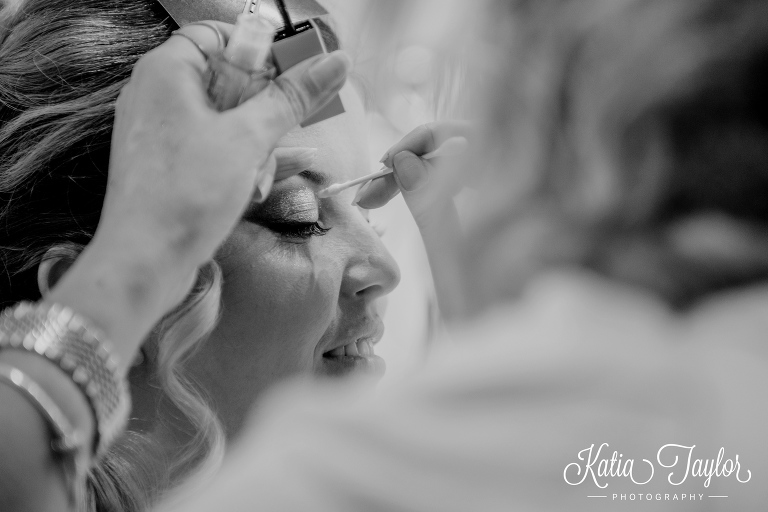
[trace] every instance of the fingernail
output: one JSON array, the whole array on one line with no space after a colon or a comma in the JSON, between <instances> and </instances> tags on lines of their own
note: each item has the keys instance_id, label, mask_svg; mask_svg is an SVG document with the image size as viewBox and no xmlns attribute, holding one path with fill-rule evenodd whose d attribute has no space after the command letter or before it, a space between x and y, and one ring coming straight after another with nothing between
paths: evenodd
<instances>
[{"instance_id":1,"label":"fingernail","mask_svg":"<svg viewBox=\"0 0 768 512\"><path fill-rule=\"evenodd\" d=\"M309 77L319 89L326 89L342 81L346 76L347 71L351 64L349 59L344 52L337 50L312 65L308 70Z\"/></svg>"},{"instance_id":2,"label":"fingernail","mask_svg":"<svg viewBox=\"0 0 768 512\"><path fill-rule=\"evenodd\" d=\"M422 161L412 153L407 151L403 151L394 155L394 171L403 189L407 191L413 191L421 187L427 182L428 177L426 170Z\"/></svg>"},{"instance_id":3,"label":"fingernail","mask_svg":"<svg viewBox=\"0 0 768 512\"><path fill-rule=\"evenodd\" d=\"M365 193L370 187L371 186L372 180L371 180L361 186L358 190L351 204L354 206L357 206L360 200L361 200Z\"/></svg>"},{"instance_id":4,"label":"fingernail","mask_svg":"<svg viewBox=\"0 0 768 512\"><path fill-rule=\"evenodd\" d=\"M380 163L384 163L387 159L389 156L389 151L387 151L381 158L379 161Z\"/></svg>"},{"instance_id":5,"label":"fingernail","mask_svg":"<svg viewBox=\"0 0 768 512\"><path fill-rule=\"evenodd\" d=\"M259 181L256 187L256 190L253 195L253 200L258 203L263 202L268 196L272 186L273 182L272 176L265 174Z\"/></svg>"}]
</instances>

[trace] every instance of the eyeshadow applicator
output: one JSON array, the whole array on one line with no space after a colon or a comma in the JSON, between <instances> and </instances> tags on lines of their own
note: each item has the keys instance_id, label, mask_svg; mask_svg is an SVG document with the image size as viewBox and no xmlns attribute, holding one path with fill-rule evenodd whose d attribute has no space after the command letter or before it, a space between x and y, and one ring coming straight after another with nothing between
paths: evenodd
<instances>
[{"instance_id":1,"label":"eyeshadow applicator","mask_svg":"<svg viewBox=\"0 0 768 512\"><path fill-rule=\"evenodd\" d=\"M342 191L359 184L367 182L393 172L392 168L384 166L378 171L347 182L335 184L321 190L317 193L318 198L324 198L336 195ZM437 149L420 156L420 158L427 160L439 157L458 155L464 151L468 143L466 138L460 136L449 138Z\"/></svg>"}]
</instances>

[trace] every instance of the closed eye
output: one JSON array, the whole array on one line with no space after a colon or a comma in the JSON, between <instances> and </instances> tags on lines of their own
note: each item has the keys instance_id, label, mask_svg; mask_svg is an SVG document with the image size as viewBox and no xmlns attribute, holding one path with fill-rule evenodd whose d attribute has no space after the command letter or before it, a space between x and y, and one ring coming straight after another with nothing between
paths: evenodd
<instances>
[{"instance_id":1,"label":"closed eye","mask_svg":"<svg viewBox=\"0 0 768 512\"><path fill-rule=\"evenodd\" d=\"M332 228L326 228L321 225L319 221L310 223L285 221L260 221L259 224L282 236L305 240L315 236L323 236Z\"/></svg>"}]
</instances>

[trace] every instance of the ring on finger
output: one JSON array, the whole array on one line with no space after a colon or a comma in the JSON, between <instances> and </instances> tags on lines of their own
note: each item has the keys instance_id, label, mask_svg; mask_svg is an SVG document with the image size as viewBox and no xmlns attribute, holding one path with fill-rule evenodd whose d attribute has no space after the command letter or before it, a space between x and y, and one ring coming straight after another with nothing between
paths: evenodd
<instances>
[{"instance_id":1,"label":"ring on finger","mask_svg":"<svg viewBox=\"0 0 768 512\"><path fill-rule=\"evenodd\" d=\"M209 55L200 44L191 37L185 33L177 31L172 32L172 36L180 36L190 41L200 52L206 60L209 59Z\"/></svg>"},{"instance_id":2,"label":"ring on finger","mask_svg":"<svg viewBox=\"0 0 768 512\"><path fill-rule=\"evenodd\" d=\"M172 36L175 35L183 37L191 42L207 60L210 56L210 54L197 40L187 33L183 32L184 29L191 26L202 26L213 30L217 37L217 47L215 52L222 52L226 44L224 35L220 28L214 24L204 21L196 22L190 23L172 32Z\"/></svg>"},{"instance_id":3,"label":"ring on finger","mask_svg":"<svg viewBox=\"0 0 768 512\"><path fill-rule=\"evenodd\" d=\"M222 51L226 45L226 43L224 35L220 28L215 24L204 20L190 23L184 26L193 26L198 25L206 27L214 31L217 35L218 45L217 50Z\"/></svg>"}]
</instances>

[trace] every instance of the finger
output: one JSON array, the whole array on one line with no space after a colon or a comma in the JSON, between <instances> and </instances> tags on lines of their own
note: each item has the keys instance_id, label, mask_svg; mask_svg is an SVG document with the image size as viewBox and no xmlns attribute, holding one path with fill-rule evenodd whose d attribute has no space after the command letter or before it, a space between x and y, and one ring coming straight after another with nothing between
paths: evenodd
<instances>
[{"instance_id":1,"label":"finger","mask_svg":"<svg viewBox=\"0 0 768 512\"><path fill-rule=\"evenodd\" d=\"M240 97L239 102L242 103L253 97L261 92L269 85L269 82L275 78L275 72L274 68L265 67L263 71L258 73L251 78L245 87Z\"/></svg>"},{"instance_id":2,"label":"finger","mask_svg":"<svg viewBox=\"0 0 768 512\"><path fill-rule=\"evenodd\" d=\"M206 71L207 65L206 59L211 55L223 50L233 30L233 25L217 21L207 20L188 24L173 32L170 39L158 48L162 51L167 49L174 52L178 58L182 58L193 64L201 74Z\"/></svg>"},{"instance_id":3,"label":"finger","mask_svg":"<svg viewBox=\"0 0 768 512\"><path fill-rule=\"evenodd\" d=\"M270 147L274 146L278 139L299 123L309 114L330 100L343 86L350 66L349 58L340 50L327 55L320 55L296 65L285 72L260 93L249 99L238 107L228 111L223 115L231 117L239 117L242 125L261 126L269 126L270 130L258 134L259 138Z\"/></svg>"},{"instance_id":4,"label":"finger","mask_svg":"<svg viewBox=\"0 0 768 512\"><path fill-rule=\"evenodd\" d=\"M407 205L417 223L421 227L421 222L432 208L435 201L435 192L429 186L431 165L409 151L401 151L393 157L393 174L400 188Z\"/></svg>"},{"instance_id":5,"label":"finger","mask_svg":"<svg viewBox=\"0 0 768 512\"><path fill-rule=\"evenodd\" d=\"M435 170L432 165L408 151L401 151L393 157L395 178L401 190L403 197L425 240L435 234L435 229L446 226L446 222L454 223L458 217L452 198L452 194L437 183L431 183L430 174Z\"/></svg>"},{"instance_id":6,"label":"finger","mask_svg":"<svg viewBox=\"0 0 768 512\"><path fill-rule=\"evenodd\" d=\"M375 179L364 185L358 192L353 203L365 209L375 209L384 206L400 192L400 188L395 179L394 174L391 173Z\"/></svg>"},{"instance_id":7,"label":"finger","mask_svg":"<svg viewBox=\"0 0 768 512\"><path fill-rule=\"evenodd\" d=\"M129 84L142 84L139 101L152 105L157 101L157 109L167 107L168 98L179 104L178 108L188 113L203 109L208 109L207 95L201 79L208 67L203 52L216 51L220 44L218 32L222 33L226 41L233 26L219 22L205 22L206 26L195 24L187 25L178 31L180 35L170 37L167 41L144 55L134 67Z\"/></svg>"},{"instance_id":8,"label":"finger","mask_svg":"<svg viewBox=\"0 0 768 512\"><path fill-rule=\"evenodd\" d=\"M356 197L358 206L368 209L379 208L387 203L401 191L404 195L412 193L427 185L429 178L429 170L426 162L409 151L400 151L393 159L394 168L392 173L372 181L369 186L361 189Z\"/></svg>"},{"instance_id":9,"label":"finger","mask_svg":"<svg viewBox=\"0 0 768 512\"><path fill-rule=\"evenodd\" d=\"M268 196L272 188L275 177L277 167L277 163L275 154L271 153L265 162L258 171L259 175L256 185L256 189L252 196L252 200L259 202L263 202Z\"/></svg>"},{"instance_id":10,"label":"finger","mask_svg":"<svg viewBox=\"0 0 768 512\"><path fill-rule=\"evenodd\" d=\"M316 148L296 147L279 147L274 150L273 154L276 158L277 168L275 176L275 180L279 180L287 178L310 168L313 164L317 150Z\"/></svg>"},{"instance_id":11,"label":"finger","mask_svg":"<svg viewBox=\"0 0 768 512\"><path fill-rule=\"evenodd\" d=\"M417 155L421 155L435 150L441 146L446 140L452 137L462 136L470 140L473 129L471 123L464 121L442 121L423 124L410 132L388 150L382 158L381 162L388 167L392 167L393 163L393 157L398 153L405 151L409 151Z\"/></svg>"}]
</instances>

